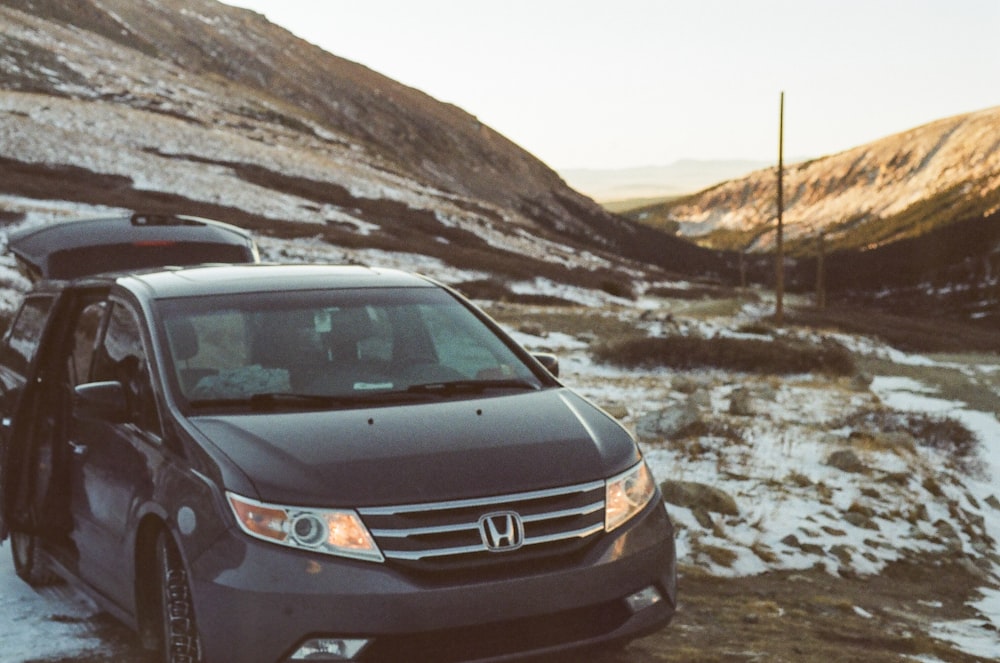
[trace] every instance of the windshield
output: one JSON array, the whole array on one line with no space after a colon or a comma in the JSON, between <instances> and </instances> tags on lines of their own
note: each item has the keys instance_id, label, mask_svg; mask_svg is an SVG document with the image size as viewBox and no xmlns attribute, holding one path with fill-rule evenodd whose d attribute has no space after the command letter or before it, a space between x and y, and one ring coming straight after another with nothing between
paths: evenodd
<instances>
[{"instance_id":1,"label":"windshield","mask_svg":"<svg viewBox=\"0 0 1000 663\"><path fill-rule=\"evenodd\" d=\"M414 399L453 397L487 390L540 388L542 383L506 343L469 310L447 292L436 288L359 289L222 295L161 301L161 313L177 389L193 408L240 404L258 407L329 406L357 403L399 402L401 396Z\"/></svg>"}]
</instances>

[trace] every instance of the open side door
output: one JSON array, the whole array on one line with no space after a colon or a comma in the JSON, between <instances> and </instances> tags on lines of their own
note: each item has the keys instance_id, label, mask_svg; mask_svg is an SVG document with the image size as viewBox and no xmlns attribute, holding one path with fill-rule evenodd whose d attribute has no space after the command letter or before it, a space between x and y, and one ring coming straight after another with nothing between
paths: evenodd
<instances>
[{"instance_id":1,"label":"open side door","mask_svg":"<svg viewBox=\"0 0 1000 663\"><path fill-rule=\"evenodd\" d=\"M73 322L86 303L103 300L107 290L106 286L28 297L0 346L0 382L3 386L0 462L0 541L13 531L36 535L65 526L63 494L66 482L59 478L67 472L69 450L66 443L72 394L66 379L67 372L72 370Z\"/></svg>"},{"instance_id":2,"label":"open side door","mask_svg":"<svg viewBox=\"0 0 1000 663\"><path fill-rule=\"evenodd\" d=\"M24 394L30 384L37 382L36 374L40 344L56 301L56 294L49 292L29 294L0 342L0 541L4 540L9 532L18 492L22 490L21 484L23 460L16 430L19 421L31 422L30 417L22 417L18 413L25 401Z\"/></svg>"}]
</instances>

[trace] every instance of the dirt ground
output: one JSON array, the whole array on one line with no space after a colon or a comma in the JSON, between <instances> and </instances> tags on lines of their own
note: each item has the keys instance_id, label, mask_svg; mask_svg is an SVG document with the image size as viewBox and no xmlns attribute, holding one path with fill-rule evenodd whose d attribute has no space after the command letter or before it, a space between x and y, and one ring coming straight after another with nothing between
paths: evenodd
<instances>
[{"instance_id":1,"label":"dirt ground","mask_svg":"<svg viewBox=\"0 0 1000 663\"><path fill-rule=\"evenodd\" d=\"M933 623L977 618L974 610L966 604L981 581L960 564L936 558L894 564L878 576L850 578L834 577L822 570L791 571L741 578L720 578L709 576L695 568L682 568L679 582L681 606L671 625L616 652L585 652L549 660L558 663L660 663L664 662L745 663L843 663L856 662L875 663L919 660L918 656L950 663L981 663L989 660L968 655L929 634ZM134 634L104 615L90 624L117 652L112 656L45 659L45 663L151 663L152 659L138 649Z\"/></svg>"},{"instance_id":2,"label":"dirt ground","mask_svg":"<svg viewBox=\"0 0 1000 663\"><path fill-rule=\"evenodd\" d=\"M862 662L871 663L912 660L921 655L956 663L988 660L966 654L929 635L931 623L975 618L975 612L964 603L980 582L960 565L926 559L920 563L902 563L891 566L878 577L836 578L821 570L772 573L736 579L709 577L693 569L680 578L680 609L672 625L630 645L620 653L594 656L591 663L718 662Z\"/></svg>"}]
</instances>

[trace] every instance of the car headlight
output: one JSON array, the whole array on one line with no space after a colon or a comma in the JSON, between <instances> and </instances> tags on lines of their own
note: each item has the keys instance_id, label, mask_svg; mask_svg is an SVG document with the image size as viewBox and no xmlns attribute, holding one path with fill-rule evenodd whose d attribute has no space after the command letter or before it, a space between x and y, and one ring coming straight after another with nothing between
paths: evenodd
<instances>
[{"instance_id":1,"label":"car headlight","mask_svg":"<svg viewBox=\"0 0 1000 663\"><path fill-rule=\"evenodd\" d=\"M656 493L656 487L652 476L644 461L629 470L606 481L606 501L605 530L609 532L624 524L644 509Z\"/></svg>"},{"instance_id":2,"label":"car headlight","mask_svg":"<svg viewBox=\"0 0 1000 663\"><path fill-rule=\"evenodd\" d=\"M299 549L378 562L384 562L384 557L357 513L351 510L329 510L272 505L264 503L227 492L227 498L239 525L244 532L259 539Z\"/></svg>"}]
</instances>

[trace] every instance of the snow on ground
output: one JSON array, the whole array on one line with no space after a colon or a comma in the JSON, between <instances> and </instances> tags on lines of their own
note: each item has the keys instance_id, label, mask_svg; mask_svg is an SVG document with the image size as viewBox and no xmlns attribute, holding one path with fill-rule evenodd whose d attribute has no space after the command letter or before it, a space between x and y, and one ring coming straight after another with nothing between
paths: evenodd
<instances>
[{"instance_id":1,"label":"snow on ground","mask_svg":"<svg viewBox=\"0 0 1000 663\"><path fill-rule=\"evenodd\" d=\"M923 385L909 378L875 378L872 388L891 407L898 410L915 412L928 411L942 413L958 420L977 435L982 447L980 457L984 467L982 472L968 479L966 487L975 499L981 502L991 499L996 500L1000 492L1000 422L995 414L968 409L963 403L932 397ZM977 619L937 624L932 632L935 637L953 642L968 654L1000 660L1000 589L987 587L980 590L981 598L972 604L981 616ZM986 531L996 540L1000 536L1000 511L994 508L981 509ZM996 580L999 569L995 569L993 578Z\"/></svg>"},{"instance_id":2,"label":"snow on ground","mask_svg":"<svg viewBox=\"0 0 1000 663\"><path fill-rule=\"evenodd\" d=\"M102 643L85 622L98 613L97 607L77 593L63 586L37 592L18 579L14 572L9 543L5 543L0 549L0 638L0 663L20 663L27 660L73 655L102 650Z\"/></svg>"},{"instance_id":3,"label":"snow on ground","mask_svg":"<svg viewBox=\"0 0 1000 663\"><path fill-rule=\"evenodd\" d=\"M563 382L616 414L634 431L646 413L696 403L704 418L739 432L735 440L723 435L701 435L696 443L676 444L639 438L656 478L697 482L720 488L734 498L740 509L739 517L712 514L709 527L690 509L668 504L668 509L678 528L678 554L681 561L723 576L741 576L772 570L824 567L829 573L875 574L892 561L923 552L975 560L983 581L982 597L971 604L980 618L936 625L933 634L974 655L1000 659L1000 568L989 560L1000 534L1000 508L994 507L1000 497L1000 423L994 413L971 410L965 404L937 397L930 387L910 378L876 376L868 387L853 384L850 379L812 376L764 377L707 371L687 371L680 380L673 370L629 371L591 362L586 341L565 334L549 333L538 336L510 329L517 340L530 350L558 352ZM855 430L843 423L850 413L881 408L955 418L979 438L981 469L969 477L941 451L919 445L911 438ZM908 366L947 366L921 355L905 354L871 340L837 335L837 340L857 351ZM674 320L679 327L708 337L737 327L733 320ZM863 474L844 471L828 464L833 450L854 450L866 465ZM730 415L730 399L741 388L753 394L753 417ZM997 366L965 367L965 373L993 373Z\"/></svg>"},{"instance_id":4,"label":"snow on ground","mask_svg":"<svg viewBox=\"0 0 1000 663\"><path fill-rule=\"evenodd\" d=\"M984 598L973 603L982 618L937 623L929 634L941 640L953 642L960 650L972 655L994 660L1000 659L1000 639L997 635L996 628L1000 617L1000 592L994 589L985 588L980 591Z\"/></svg>"}]
</instances>

